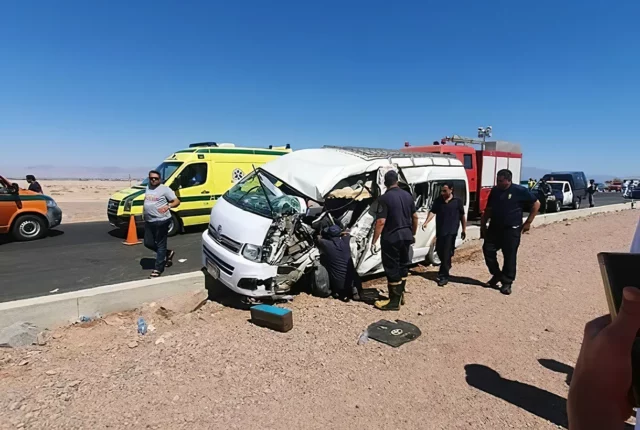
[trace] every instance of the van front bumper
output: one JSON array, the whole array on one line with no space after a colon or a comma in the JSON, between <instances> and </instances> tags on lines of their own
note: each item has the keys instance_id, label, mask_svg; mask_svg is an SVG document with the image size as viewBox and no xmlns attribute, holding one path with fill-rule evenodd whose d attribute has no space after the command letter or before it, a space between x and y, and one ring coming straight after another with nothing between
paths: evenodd
<instances>
[{"instance_id":1,"label":"van front bumper","mask_svg":"<svg viewBox=\"0 0 640 430\"><path fill-rule=\"evenodd\" d=\"M48 207L47 210L47 218L49 226L49 228L53 228L58 226L61 224L62 220L62 210L57 206L53 207Z\"/></svg>"},{"instance_id":2,"label":"van front bumper","mask_svg":"<svg viewBox=\"0 0 640 430\"><path fill-rule=\"evenodd\" d=\"M203 248L202 261L203 266L210 275L217 278L221 283L231 290L242 295L255 298L262 298L274 296L272 283L277 274L277 267L262 263L252 262L241 255L233 253L214 241L206 230L202 236L202 244Z\"/></svg>"},{"instance_id":3,"label":"van front bumper","mask_svg":"<svg viewBox=\"0 0 640 430\"><path fill-rule=\"evenodd\" d=\"M110 224L115 227L120 228L128 228L130 221L131 215L118 216L110 214L108 214L108 219ZM142 215L134 215L135 222L137 227L141 227L144 226L144 223Z\"/></svg>"}]
</instances>

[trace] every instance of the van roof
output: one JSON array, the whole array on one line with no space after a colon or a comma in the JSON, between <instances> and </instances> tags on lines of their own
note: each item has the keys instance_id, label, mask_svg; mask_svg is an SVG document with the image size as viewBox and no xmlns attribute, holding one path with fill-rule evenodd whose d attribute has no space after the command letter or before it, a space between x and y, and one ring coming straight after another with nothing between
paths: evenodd
<instances>
[{"instance_id":1,"label":"van roof","mask_svg":"<svg viewBox=\"0 0 640 430\"><path fill-rule=\"evenodd\" d=\"M377 170L380 167L395 163L400 169L439 166L462 166L461 162L451 155L428 153L407 153L396 150L373 148L339 147L329 146L323 148L299 150L273 160L262 166L264 170L313 200L322 201L338 182L349 177Z\"/></svg>"},{"instance_id":2,"label":"van roof","mask_svg":"<svg viewBox=\"0 0 640 430\"><path fill-rule=\"evenodd\" d=\"M291 149L285 147L263 148L258 148L236 147L229 144L224 144L224 146L206 147L193 147L176 151L165 159L168 161L172 160L187 161L195 159L203 159L210 160L219 155L249 155L272 156L278 156L290 153Z\"/></svg>"}]
</instances>

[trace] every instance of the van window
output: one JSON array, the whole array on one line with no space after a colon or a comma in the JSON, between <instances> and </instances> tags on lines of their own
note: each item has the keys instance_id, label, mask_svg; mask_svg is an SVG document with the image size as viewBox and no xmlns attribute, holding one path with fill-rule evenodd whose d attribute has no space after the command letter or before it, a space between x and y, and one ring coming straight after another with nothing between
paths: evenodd
<instances>
[{"instance_id":1,"label":"van window","mask_svg":"<svg viewBox=\"0 0 640 430\"><path fill-rule=\"evenodd\" d=\"M473 168L473 159L472 154L464 154L463 159L464 168L468 170Z\"/></svg>"},{"instance_id":2,"label":"van window","mask_svg":"<svg viewBox=\"0 0 640 430\"><path fill-rule=\"evenodd\" d=\"M568 192L570 191L569 188L569 184L565 184L564 187L564 192Z\"/></svg>"},{"instance_id":3,"label":"van window","mask_svg":"<svg viewBox=\"0 0 640 430\"><path fill-rule=\"evenodd\" d=\"M418 195L418 190L422 190L423 185L426 191L424 195L424 201L430 210L434 199L440 196L441 188L446 182L453 186L453 192L454 196L460 198L465 206L467 203L467 188L465 180L439 180L424 184L417 184L415 188ZM432 190L430 194L428 190Z\"/></svg>"},{"instance_id":4,"label":"van window","mask_svg":"<svg viewBox=\"0 0 640 430\"><path fill-rule=\"evenodd\" d=\"M207 167L207 163L194 163L186 166L180 174L180 184L181 189L184 189L197 186L202 185L206 183L208 170Z\"/></svg>"}]
</instances>

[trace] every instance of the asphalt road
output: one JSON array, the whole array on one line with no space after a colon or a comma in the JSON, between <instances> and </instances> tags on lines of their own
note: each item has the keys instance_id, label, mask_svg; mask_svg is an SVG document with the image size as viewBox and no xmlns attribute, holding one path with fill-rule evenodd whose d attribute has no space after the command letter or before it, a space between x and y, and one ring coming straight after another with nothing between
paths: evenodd
<instances>
[{"instance_id":1,"label":"asphalt road","mask_svg":"<svg viewBox=\"0 0 640 430\"><path fill-rule=\"evenodd\" d=\"M123 238L118 236L119 232L105 222L64 224L51 232L48 238L32 242L11 242L5 237L0 237L0 302L61 293L99 286L147 278L153 267L154 254L141 245L127 246L122 244ZM165 275L199 270L201 266L201 233L207 226L169 239L169 247L176 251L174 266L166 270ZM620 193L597 193L596 198L597 207L624 202ZM184 263L177 262L180 259L187 259ZM56 293L49 292L58 289Z\"/></svg>"},{"instance_id":2,"label":"asphalt road","mask_svg":"<svg viewBox=\"0 0 640 430\"><path fill-rule=\"evenodd\" d=\"M58 288L57 294L82 289L147 278L153 269L154 253L146 249L143 245L125 246L118 230L114 230L107 222L92 222L63 225L51 231L49 237L31 242L7 242L7 238L0 239L0 302L22 299L53 294L49 292ZM201 233L207 226L169 239L169 248L177 251L173 266L165 271L166 275L199 270L201 266ZM187 259L182 264L178 259Z\"/></svg>"}]
</instances>

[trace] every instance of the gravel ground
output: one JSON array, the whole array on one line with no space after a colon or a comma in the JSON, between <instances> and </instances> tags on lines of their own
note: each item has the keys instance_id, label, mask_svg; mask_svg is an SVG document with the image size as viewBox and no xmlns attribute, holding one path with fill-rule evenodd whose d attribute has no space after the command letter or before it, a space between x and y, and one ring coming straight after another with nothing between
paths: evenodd
<instances>
[{"instance_id":1,"label":"gravel ground","mask_svg":"<svg viewBox=\"0 0 640 430\"><path fill-rule=\"evenodd\" d=\"M246 312L211 301L195 313L167 318L159 315L157 305L54 331L46 346L0 352L0 428L100 429L105 428L209 429L214 428L249 429L343 429L352 428L383 429L556 428L566 426L565 401L568 389L567 376L576 360L585 322L606 312L606 303L596 258L597 251L627 251L639 216L634 211L628 211L534 229L522 242L518 279L511 297L477 285L476 280L486 281L488 277L478 243L458 251L453 273L461 277L445 288L439 288L428 278L434 275L433 268L417 267L408 284L407 305L398 313L382 313L363 303L348 303L300 295L287 306L294 311L294 329L285 335L252 325ZM422 337L397 349L372 341L358 346L357 337L366 326L382 318L407 320L421 327ZM142 313L156 328L144 337L136 334L135 319ZM382 278L368 281L369 287L384 287Z\"/></svg>"}]
</instances>

